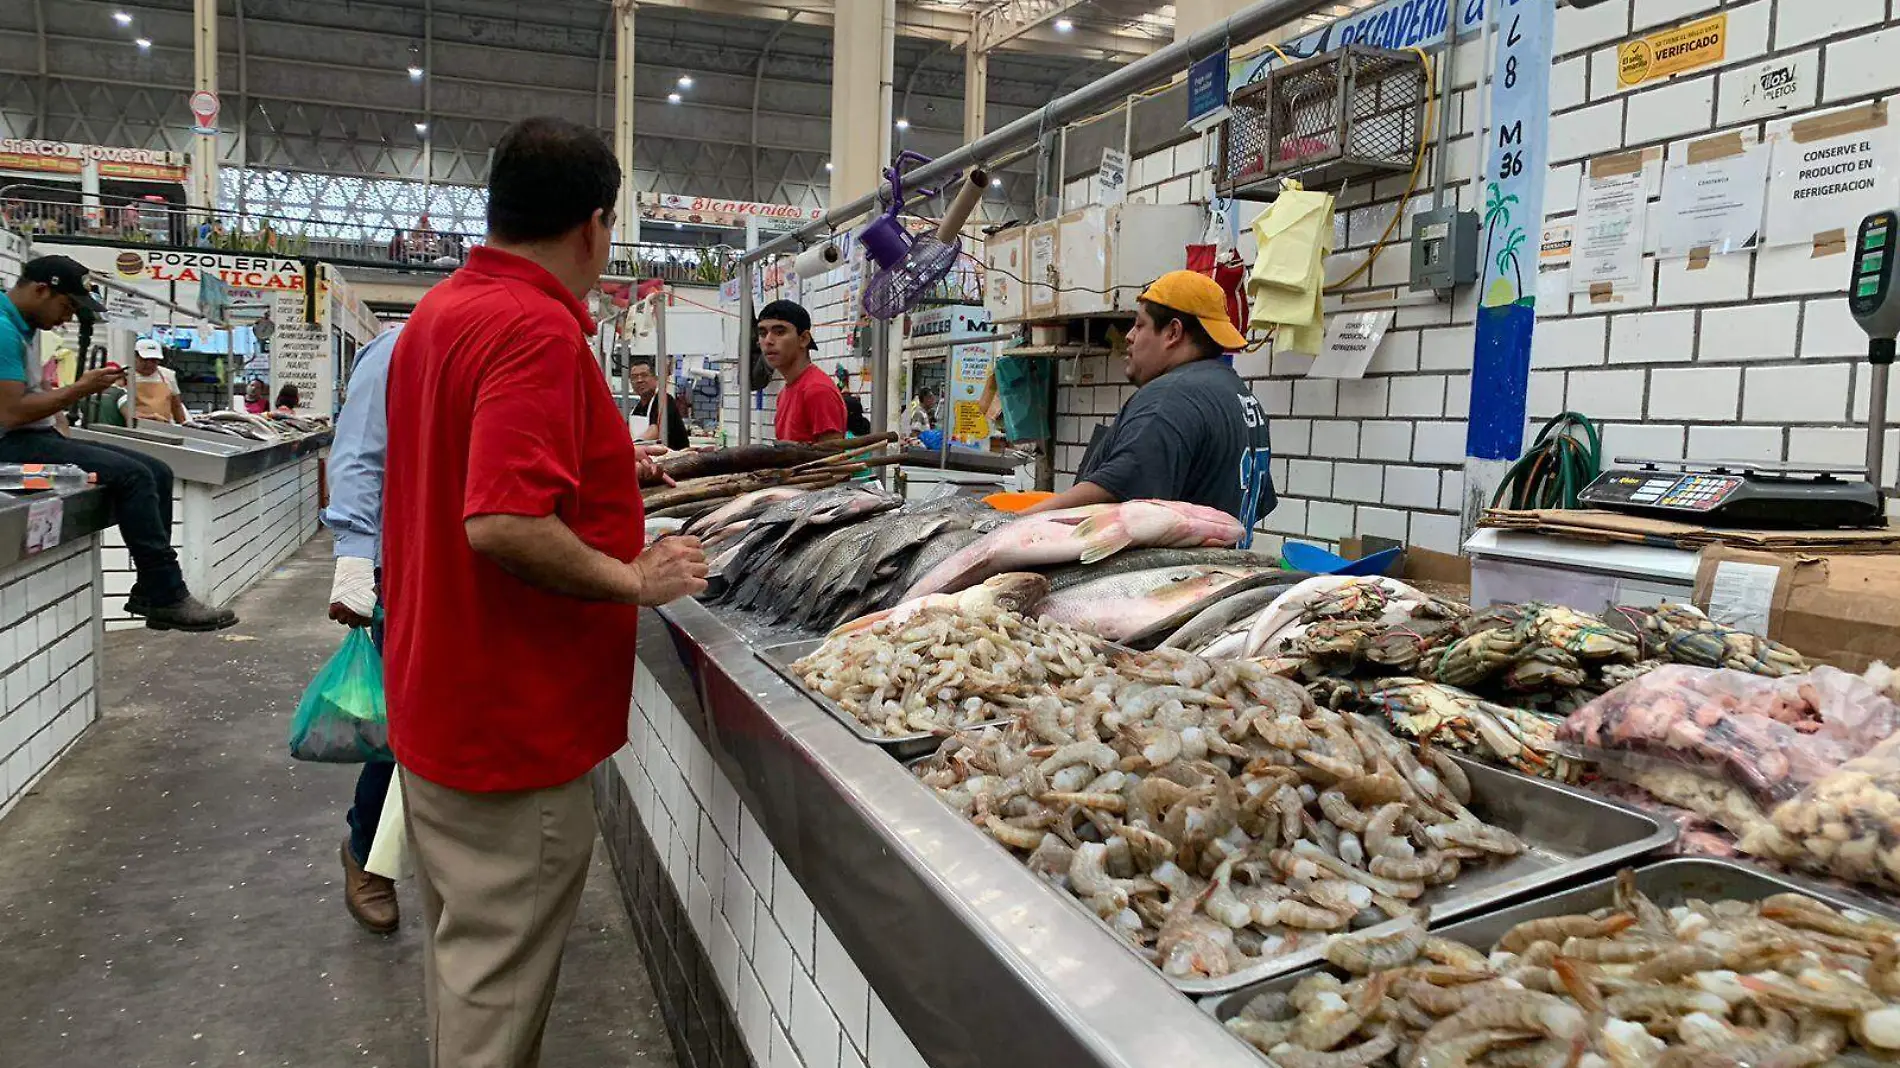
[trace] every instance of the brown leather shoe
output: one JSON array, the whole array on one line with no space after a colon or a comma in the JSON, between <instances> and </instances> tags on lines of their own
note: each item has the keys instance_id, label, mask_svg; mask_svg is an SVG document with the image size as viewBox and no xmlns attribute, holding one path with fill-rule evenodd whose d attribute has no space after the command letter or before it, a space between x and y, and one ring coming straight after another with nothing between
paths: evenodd
<instances>
[{"instance_id":1,"label":"brown leather shoe","mask_svg":"<svg viewBox=\"0 0 1900 1068\"><path fill-rule=\"evenodd\" d=\"M352 917L367 930L380 934L392 934L399 927L400 917L394 881L366 871L356 862L346 839L340 850L345 876L345 903Z\"/></svg>"}]
</instances>

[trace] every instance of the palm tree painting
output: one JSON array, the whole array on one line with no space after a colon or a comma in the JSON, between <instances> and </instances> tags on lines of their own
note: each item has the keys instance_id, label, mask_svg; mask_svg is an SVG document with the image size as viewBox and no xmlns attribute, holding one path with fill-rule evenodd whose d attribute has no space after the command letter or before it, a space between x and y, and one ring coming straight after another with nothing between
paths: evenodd
<instances>
[{"instance_id":1,"label":"palm tree painting","mask_svg":"<svg viewBox=\"0 0 1900 1068\"><path fill-rule=\"evenodd\" d=\"M1497 252L1498 281L1502 282L1507 270L1512 274L1515 282L1515 293L1524 293L1520 253L1527 240L1527 235L1523 228L1519 227L1513 229L1507 238L1504 247Z\"/></svg>"},{"instance_id":2,"label":"palm tree painting","mask_svg":"<svg viewBox=\"0 0 1900 1068\"><path fill-rule=\"evenodd\" d=\"M1486 230L1486 242L1485 261L1490 261L1498 232L1511 226L1511 206L1520 203L1520 198L1514 194L1505 194L1499 184L1494 181L1487 183L1485 211L1482 220ZM1504 291L1505 282L1501 277L1493 283L1490 291L1485 294L1484 304L1494 306L1513 303L1522 288Z\"/></svg>"}]
</instances>

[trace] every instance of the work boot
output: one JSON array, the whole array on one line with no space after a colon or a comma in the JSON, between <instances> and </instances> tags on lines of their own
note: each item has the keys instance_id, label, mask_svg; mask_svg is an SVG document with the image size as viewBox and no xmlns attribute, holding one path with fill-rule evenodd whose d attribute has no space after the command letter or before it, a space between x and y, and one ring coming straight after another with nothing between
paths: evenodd
<instances>
[{"instance_id":1,"label":"work boot","mask_svg":"<svg viewBox=\"0 0 1900 1068\"><path fill-rule=\"evenodd\" d=\"M141 604L148 629L175 630L198 632L219 630L235 625L238 621L237 615L229 608L214 608L188 594L179 601L167 606ZM127 610L133 611L132 601L128 601Z\"/></svg>"},{"instance_id":2,"label":"work boot","mask_svg":"<svg viewBox=\"0 0 1900 1068\"><path fill-rule=\"evenodd\" d=\"M379 934L392 934L399 927L400 917L394 881L369 872L359 866L346 839L340 849L345 876L345 903L352 917L367 930Z\"/></svg>"}]
</instances>

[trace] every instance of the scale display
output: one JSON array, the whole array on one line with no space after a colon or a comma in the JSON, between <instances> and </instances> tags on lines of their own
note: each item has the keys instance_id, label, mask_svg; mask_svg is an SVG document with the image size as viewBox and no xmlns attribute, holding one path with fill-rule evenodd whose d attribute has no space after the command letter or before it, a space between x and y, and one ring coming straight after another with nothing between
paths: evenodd
<instances>
[{"instance_id":1,"label":"scale display","mask_svg":"<svg viewBox=\"0 0 1900 1068\"><path fill-rule=\"evenodd\" d=\"M1870 482L1840 476L1861 473L1858 469L1799 470L1783 466L1741 463L1684 464L1680 461L1621 461L1625 466L1604 472L1578 495L1584 506L1717 526L1802 529L1830 529L1879 525L1882 521L1881 499Z\"/></svg>"}]
</instances>

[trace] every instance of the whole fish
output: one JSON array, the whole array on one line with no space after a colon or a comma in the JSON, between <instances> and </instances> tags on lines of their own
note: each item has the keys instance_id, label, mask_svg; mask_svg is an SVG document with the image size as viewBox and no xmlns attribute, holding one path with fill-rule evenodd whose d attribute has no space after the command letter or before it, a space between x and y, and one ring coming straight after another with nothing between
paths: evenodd
<instances>
[{"instance_id":1,"label":"whole fish","mask_svg":"<svg viewBox=\"0 0 1900 1068\"><path fill-rule=\"evenodd\" d=\"M945 560L983 537L988 532L975 527L966 530L952 529L942 532L921 547L908 565L893 581L889 590L877 606L881 608L893 607L914 584Z\"/></svg>"},{"instance_id":2,"label":"whole fish","mask_svg":"<svg viewBox=\"0 0 1900 1068\"><path fill-rule=\"evenodd\" d=\"M852 486L842 486L809 493L770 505L758 516L744 541L730 554L722 554L718 582L709 579L708 597L719 597L718 589L730 598L743 586L748 596L763 579L768 569L776 566L786 551L800 544L802 535L810 528L836 525L869 514L897 507L901 502L893 496Z\"/></svg>"},{"instance_id":3,"label":"whole fish","mask_svg":"<svg viewBox=\"0 0 1900 1068\"><path fill-rule=\"evenodd\" d=\"M1245 532L1236 520L1218 511L1175 502L1135 501L1060 510L1023 517L1004 525L951 556L915 583L905 594L905 601L936 592L955 592L995 574L1073 562L1094 563L1131 546L1233 546Z\"/></svg>"},{"instance_id":4,"label":"whole fish","mask_svg":"<svg viewBox=\"0 0 1900 1068\"><path fill-rule=\"evenodd\" d=\"M1279 570L1249 567L1250 575L1240 581L1209 592L1197 600L1180 606L1173 612L1154 621L1123 639L1123 643L1140 650L1153 649L1183 626L1211 607L1215 607L1229 600L1260 589L1286 590L1296 583L1287 576L1294 574L1303 579L1306 573L1291 573Z\"/></svg>"},{"instance_id":5,"label":"whole fish","mask_svg":"<svg viewBox=\"0 0 1900 1068\"><path fill-rule=\"evenodd\" d=\"M842 623L829 632L828 638L865 629L886 618L892 618L900 622L919 611L934 608L950 608L965 612L977 612L995 606L1009 611L1026 612L1047 593L1047 581L1042 575L1031 572L1001 573L957 593L938 593L907 600L891 608L879 610Z\"/></svg>"},{"instance_id":6,"label":"whole fish","mask_svg":"<svg viewBox=\"0 0 1900 1068\"><path fill-rule=\"evenodd\" d=\"M1119 642L1219 590L1247 579L1258 572L1238 567L1211 565L1187 565L1107 576L1045 597L1033 611L1037 616L1092 632L1107 640Z\"/></svg>"},{"instance_id":7,"label":"whole fish","mask_svg":"<svg viewBox=\"0 0 1900 1068\"><path fill-rule=\"evenodd\" d=\"M1274 600L1293 583L1307 577L1303 572L1284 572L1287 584L1276 584L1235 591L1207 606L1162 641L1161 647L1198 651L1203 644L1217 637L1235 622L1252 616Z\"/></svg>"},{"instance_id":8,"label":"whole fish","mask_svg":"<svg viewBox=\"0 0 1900 1068\"><path fill-rule=\"evenodd\" d=\"M734 603L743 608L760 608L778 617L797 592L810 588L831 554L841 546L861 536L858 526L838 526L821 530L798 546L790 549L775 563L761 565L754 569L745 586L749 593L734 598Z\"/></svg>"},{"instance_id":9,"label":"whole fish","mask_svg":"<svg viewBox=\"0 0 1900 1068\"><path fill-rule=\"evenodd\" d=\"M854 603L874 584L889 580L899 574L922 547L943 530L969 524L968 516L949 511L925 507L914 511L908 506L865 522L876 531L854 566L844 569L830 580L819 585L802 618L811 622L828 625L838 621L838 615L846 606Z\"/></svg>"},{"instance_id":10,"label":"whole fish","mask_svg":"<svg viewBox=\"0 0 1900 1068\"><path fill-rule=\"evenodd\" d=\"M1111 575L1160 568L1196 564L1267 568L1277 567L1276 557L1247 550L1212 548L1140 548L1126 550L1105 561L1089 564L1076 564L1054 568L1046 572L1052 593L1060 592L1070 587Z\"/></svg>"},{"instance_id":11,"label":"whole fish","mask_svg":"<svg viewBox=\"0 0 1900 1068\"><path fill-rule=\"evenodd\" d=\"M705 515L700 516L685 527L683 532L704 538L733 524L757 516L773 504L802 496L809 491L796 487L770 487L739 495Z\"/></svg>"}]
</instances>

